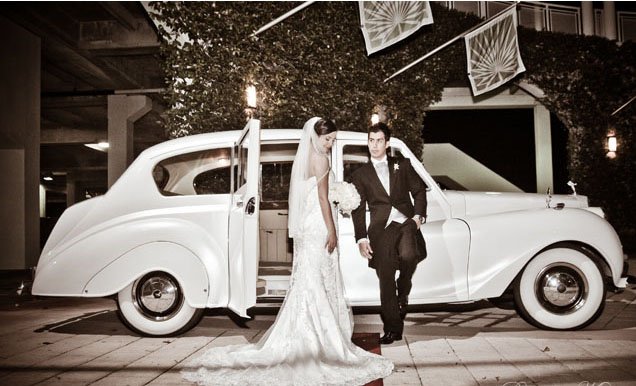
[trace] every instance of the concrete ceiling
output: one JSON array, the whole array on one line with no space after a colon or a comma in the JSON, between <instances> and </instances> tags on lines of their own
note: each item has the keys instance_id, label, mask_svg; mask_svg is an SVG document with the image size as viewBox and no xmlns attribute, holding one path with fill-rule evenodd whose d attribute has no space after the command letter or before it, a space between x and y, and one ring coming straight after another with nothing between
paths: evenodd
<instances>
[{"instance_id":1,"label":"concrete ceiling","mask_svg":"<svg viewBox=\"0 0 636 386\"><path fill-rule=\"evenodd\" d=\"M161 65L158 33L141 2L21 2L0 4L0 14L41 38L41 174L54 174L54 181L48 183L50 189L59 191L66 182L64 176L72 174L93 188L106 190L107 181L106 174L107 155L82 145L107 139L107 95L123 93L141 93L153 98L153 110L135 123L134 138L135 155L150 146L166 139L159 115L163 111L158 91L164 87L164 76Z\"/></svg>"}]
</instances>

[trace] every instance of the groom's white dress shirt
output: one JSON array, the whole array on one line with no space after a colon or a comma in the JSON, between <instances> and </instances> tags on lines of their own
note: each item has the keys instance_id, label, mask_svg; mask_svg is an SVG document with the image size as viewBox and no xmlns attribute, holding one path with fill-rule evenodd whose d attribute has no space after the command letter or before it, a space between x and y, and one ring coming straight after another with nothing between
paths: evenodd
<instances>
[{"instance_id":1,"label":"groom's white dress shirt","mask_svg":"<svg viewBox=\"0 0 636 386\"><path fill-rule=\"evenodd\" d=\"M371 161L378 176L386 192L390 195L390 180L387 156L385 155L383 159L377 160L371 157ZM392 206L385 228L389 226L391 222L395 221L401 224L408 219L404 214L399 211L399 210ZM362 242L369 242L368 238L363 238L357 241L358 245Z\"/></svg>"},{"instance_id":2,"label":"groom's white dress shirt","mask_svg":"<svg viewBox=\"0 0 636 386\"><path fill-rule=\"evenodd\" d=\"M376 160L371 157L371 161L379 178L388 194L390 195L389 172L387 157L386 155L382 158L384 159ZM385 225L385 229L393 221L400 223L404 223L408 218L397 209L394 207L392 207L389 216Z\"/></svg>"}]
</instances>

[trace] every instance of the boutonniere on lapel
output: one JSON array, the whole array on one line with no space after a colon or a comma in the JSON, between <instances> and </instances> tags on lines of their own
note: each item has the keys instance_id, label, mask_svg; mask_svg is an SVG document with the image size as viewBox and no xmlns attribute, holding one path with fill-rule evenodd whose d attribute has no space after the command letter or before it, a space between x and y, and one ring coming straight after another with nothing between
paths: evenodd
<instances>
[{"instance_id":1,"label":"boutonniere on lapel","mask_svg":"<svg viewBox=\"0 0 636 386\"><path fill-rule=\"evenodd\" d=\"M393 166L393 172L396 173L399 169L399 164L395 163Z\"/></svg>"}]
</instances>

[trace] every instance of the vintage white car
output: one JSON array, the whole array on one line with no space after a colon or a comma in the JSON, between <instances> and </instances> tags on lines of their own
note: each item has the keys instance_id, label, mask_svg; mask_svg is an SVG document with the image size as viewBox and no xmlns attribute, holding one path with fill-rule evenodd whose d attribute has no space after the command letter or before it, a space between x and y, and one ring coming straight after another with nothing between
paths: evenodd
<instances>
[{"instance_id":1,"label":"vintage white car","mask_svg":"<svg viewBox=\"0 0 636 386\"><path fill-rule=\"evenodd\" d=\"M165 142L144 150L106 194L77 204L65 210L47 241L37 266L32 294L46 296L106 297L115 295L121 316L128 326L139 333L156 336L182 333L198 323L206 308L228 308L244 318L260 297L269 302L286 294L293 255L287 232L287 198L290 170L302 130L260 130L260 120L251 119L244 130L195 135ZM420 263L414 276L410 304L463 302L497 298L512 292L519 314L535 326L550 329L577 329L592 323L603 311L606 290L625 288L624 257L619 239L599 208L589 208L586 196L555 195L547 205L544 194L473 192L442 190L412 152L398 138L390 138L390 152L395 156L408 158L428 188L428 220L420 229L427 243L428 257ZM347 297L352 305L379 305L379 288L376 275L357 251L351 219L338 214L340 261ZM337 181L346 180L354 168L368 161L365 133L340 131L331 155Z\"/></svg>"}]
</instances>

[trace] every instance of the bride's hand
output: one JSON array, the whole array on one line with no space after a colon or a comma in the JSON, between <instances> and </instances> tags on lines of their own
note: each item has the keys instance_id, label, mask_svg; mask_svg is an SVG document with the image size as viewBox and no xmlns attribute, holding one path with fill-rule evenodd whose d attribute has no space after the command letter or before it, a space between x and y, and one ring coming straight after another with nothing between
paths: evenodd
<instances>
[{"instance_id":1,"label":"bride's hand","mask_svg":"<svg viewBox=\"0 0 636 386\"><path fill-rule=\"evenodd\" d=\"M329 232L327 238L327 240L325 246L330 254L333 252L337 245L337 237L335 233L333 232Z\"/></svg>"}]
</instances>

